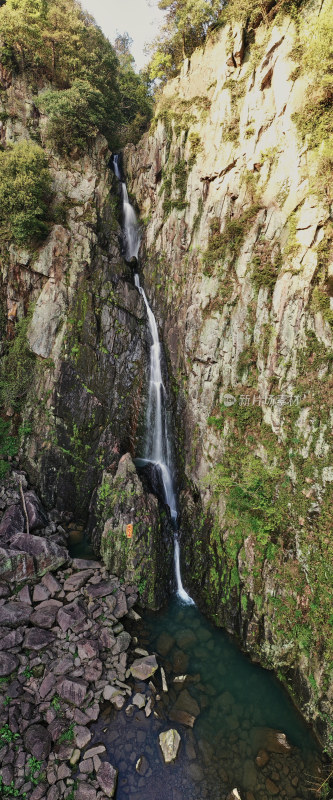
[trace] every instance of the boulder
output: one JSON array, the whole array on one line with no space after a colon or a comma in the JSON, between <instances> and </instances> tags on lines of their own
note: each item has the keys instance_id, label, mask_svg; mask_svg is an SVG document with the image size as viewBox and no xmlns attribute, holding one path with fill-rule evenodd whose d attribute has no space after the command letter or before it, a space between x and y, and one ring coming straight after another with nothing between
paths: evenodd
<instances>
[{"instance_id":1,"label":"boulder","mask_svg":"<svg viewBox=\"0 0 333 800\"><path fill-rule=\"evenodd\" d=\"M80 782L79 785L74 794L74 800L96 800L97 796L96 790L92 786L87 783Z\"/></svg>"},{"instance_id":2,"label":"boulder","mask_svg":"<svg viewBox=\"0 0 333 800\"><path fill-rule=\"evenodd\" d=\"M81 707L85 699L87 692L88 687L87 683L81 680L66 678L64 678L58 686L58 691L60 696L66 701L77 707Z\"/></svg>"},{"instance_id":3,"label":"boulder","mask_svg":"<svg viewBox=\"0 0 333 800\"><path fill-rule=\"evenodd\" d=\"M118 772L111 764L107 762L103 762L99 768L96 775L98 783L100 787L108 799L114 797L117 781Z\"/></svg>"},{"instance_id":4,"label":"boulder","mask_svg":"<svg viewBox=\"0 0 333 800\"><path fill-rule=\"evenodd\" d=\"M72 575L65 581L63 588L65 592L70 592L79 590L87 583L88 579L94 575L94 570L85 570Z\"/></svg>"},{"instance_id":5,"label":"boulder","mask_svg":"<svg viewBox=\"0 0 333 800\"><path fill-rule=\"evenodd\" d=\"M31 534L24 534L20 533L12 537L11 542L11 549L18 550L29 554L35 558L36 572L37 576L42 576L46 572L57 569L68 561L68 551L62 547L53 542Z\"/></svg>"},{"instance_id":6,"label":"boulder","mask_svg":"<svg viewBox=\"0 0 333 800\"><path fill-rule=\"evenodd\" d=\"M163 732L159 735L159 742L162 752L164 760L166 764L173 762L176 758L178 753L179 748L181 739L179 733L174 729L170 729L169 731Z\"/></svg>"},{"instance_id":7,"label":"boulder","mask_svg":"<svg viewBox=\"0 0 333 800\"><path fill-rule=\"evenodd\" d=\"M154 675L158 667L157 661L155 655L150 655L143 658L135 660L130 668L131 673L133 677L142 680L146 680Z\"/></svg>"},{"instance_id":8,"label":"boulder","mask_svg":"<svg viewBox=\"0 0 333 800\"><path fill-rule=\"evenodd\" d=\"M23 513L19 505L11 505L5 511L0 524L0 539L5 545L10 543L12 537L17 533L23 533L25 529L25 522Z\"/></svg>"},{"instance_id":9,"label":"boulder","mask_svg":"<svg viewBox=\"0 0 333 800\"><path fill-rule=\"evenodd\" d=\"M84 641L79 641L77 647L79 657L82 661L96 658L99 654L99 646L97 640L89 639Z\"/></svg>"},{"instance_id":10,"label":"boulder","mask_svg":"<svg viewBox=\"0 0 333 800\"><path fill-rule=\"evenodd\" d=\"M53 605L47 605L42 608L38 608L32 613L31 618L31 623L41 628L50 629L54 625L58 610L58 606L54 607Z\"/></svg>"},{"instance_id":11,"label":"boulder","mask_svg":"<svg viewBox=\"0 0 333 800\"><path fill-rule=\"evenodd\" d=\"M42 761L48 758L51 748L51 737L49 731L42 725L38 724L34 724L27 729L24 735L24 744L27 751L38 760Z\"/></svg>"},{"instance_id":12,"label":"boulder","mask_svg":"<svg viewBox=\"0 0 333 800\"><path fill-rule=\"evenodd\" d=\"M8 653L0 652L0 677L6 677L10 675L17 668L19 664L19 660L17 656Z\"/></svg>"},{"instance_id":13,"label":"boulder","mask_svg":"<svg viewBox=\"0 0 333 800\"><path fill-rule=\"evenodd\" d=\"M26 633L23 646L28 649L30 649L38 651L47 647L56 639L56 635L50 631L39 628L30 628Z\"/></svg>"},{"instance_id":14,"label":"boulder","mask_svg":"<svg viewBox=\"0 0 333 800\"><path fill-rule=\"evenodd\" d=\"M29 523L30 530L35 530L40 529L48 525L48 518L45 512L39 499L36 494L32 489L27 492L25 492L24 497L27 512Z\"/></svg>"},{"instance_id":15,"label":"boulder","mask_svg":"<svg viewBox=\"0 0 333 800\"><path fill-rule=\"evenodd\" d=\"M274 729L262 727L264 728L254 728L252 734L252 742L256 750L261 749L268 751L268 753L286 754L291 752L292 747L287 740L286 735L282 732Z\"/></svg>"},{"instance_id":16,"label":"boulder","mask_svg":"<svg viewBox=\"0 0 333 800\"><path fill-rule=\"evenodd\" d=\"M116 589L116 581L102 581L96 585L90 585L87 589L88 593L90 597L95 598L104 597L114 593Z\"/></svg>"},{"instance_id":17,"label":"boulder","mask_svg":"<svg viewBox=\"0 0 333 800\"><path fill-rule=\"evenodd\" d=\"M61 629L65 632L70 629L76 632L80 632L84 629L86 621L86 613L80 604L74 602L59 609L57 617L57 622Z\"/></svg>"},{"instance_id":18,"label":"boulder","mask_svg":"<svg viewBox=\"0 0 333 800\"><path fill-rule=\"evenodd\" d=\"M32 612L32 607L26 603L11 601L0 607L0 625L3 625L15 628L22 624L24 625L28 623Z\"/></svg>"},{"instance_id":19,"label":"boulder","mask_svg":"<svg viewBox=\"0 0 333 800\"><path fill-rule=\"evenodd\" d=\"M35 563L32 556L22 552L18 552L15 550L0 548L0 576L6 581L18 583L27 579L35 576Z\"/></svg>"},{"instance_id":20,"label":"boulder","mask_svg":"<svg viewBox=\"0 0 333 800\"><path fill-rule=\"evenodd\" d=\"M23 639L23 635L21 630L13 630L9 631L8 629L4 628L0 632L0 651L7 650L17 646L22 643Z\"/></svg>"}]
</instances>

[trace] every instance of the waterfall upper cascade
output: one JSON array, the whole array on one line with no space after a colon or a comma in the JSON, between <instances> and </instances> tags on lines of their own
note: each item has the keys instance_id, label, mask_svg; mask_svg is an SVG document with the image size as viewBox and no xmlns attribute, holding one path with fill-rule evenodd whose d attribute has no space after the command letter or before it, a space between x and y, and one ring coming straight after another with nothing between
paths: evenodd
<instances>
[{"instance_id":1,"label":"waterfall upper cascade","mask_svg":"<svg viewBox=\"0 0 333 800\"><path fill-rule=\"evenodd\" d=\"M177 527L177 499L172 477L172 459L166 407L166 392L162 377L161 356L161 348L156 320L140 282L139 275L135 273L135 284L143 299L147 311L148 321L152 342L150 353L150 370L149 393L147 412L147 432L144 457L141 461L158 465L164 490L165 502L169 507L174 529L174 558L175 574L178 596L184 603L193 604L192 600L185 590L182 583L180 565L180 551ZM114 172L120 184L123 207L123 226L125 257L129 262L132 258L138 258L140 242L140 231L135 212L129 201L126 185L123 179L119 163L119 156L115 154L113 158Z\"/></svg>"}]
</instances>

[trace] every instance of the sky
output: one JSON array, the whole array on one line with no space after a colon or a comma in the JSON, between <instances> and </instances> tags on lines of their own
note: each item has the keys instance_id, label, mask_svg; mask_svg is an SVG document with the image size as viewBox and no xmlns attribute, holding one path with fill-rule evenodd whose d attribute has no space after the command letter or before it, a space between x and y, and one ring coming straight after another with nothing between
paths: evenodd
<instances>
[{"instance_id":1,"label":"sky","mask_svg":"<svg viewBox=\"0 0 333 800\"><path fill-rule=\"evenodd\" d=\"M158 0L81 0L81 6L92 15L107 37L113 43L118 33L127 32L133 40L131 51L135 59L137 68L141 69L150 57L144 54L144 46L153 40L159 31L163 21L163 13L157 7Z\"/></svg>"}]
</instances>

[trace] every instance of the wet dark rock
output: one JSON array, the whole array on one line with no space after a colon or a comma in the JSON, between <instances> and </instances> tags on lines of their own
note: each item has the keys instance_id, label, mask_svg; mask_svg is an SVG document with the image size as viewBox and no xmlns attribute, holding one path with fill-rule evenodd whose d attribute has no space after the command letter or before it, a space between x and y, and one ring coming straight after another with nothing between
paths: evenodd
<instances>
[{"instance_id":1,"label":"wet dark rock","mask_svg":"<svg viewBox=\"0 0 333 800\"><path fill-rule=\"evenodd\" d=\"M143 464L139 458L135 463L138 472L141 478L143 478L148 490L152 491L155 496L164 504L165 502L165 496L163 483L163 479L160 466L157 464L150 462Z\"/></svg>"},{"instance_id":2,"label":"wet dark rock","mask_svg":"<svg viewBox=\"0 0 333 800\"><path fill-rule=\"evenodd\" d=\"M149 768L149 763L147 759L143 754L138 760L136 764L136 771L137 771L139 775L144 776Z\"/></svg>"},{"instance_id":3,"label":"wet dark rock","mask_svg":"<svg viewBox=\"0 0 333 800\"><path fill-rule=\"evenodd\" d=\"M113 648L113 655L117 655L128 650L131 642L131 637L129 633L124 631L117 636L115 644Z\"/></svg>"},{"instance_id":4,"label":"wet dark rock","mask_svg":"<svg viewBox=\"0 0 333 800\"><path fill-rule=\"evenodd\" d=\"M18 550L28 553L35 558L36 570L37 575L42 575L48 571L57 569L68 561L68 553L66 549L59 546L53 542L30 534L16 534L11 541L11 549Z\"/></svg>"},{"instance_id":5,"label":"wet dark rock","mask_svg":"<svg viewBox=\"0 0 333 800\"><path fill-rule=\"evenodd\" d=\"M56 635L50 631L39 628L33 628L28 630L25 636L24 643L25 648L34 650L38 651L47 647L56 639Z\"/></svg>"},{"instance_id":6,"label":"wet dark rock","mask_svg":"<svg viewBox=\"0 0 333 800\"><path fill-rule=\"evenodd\" d=\"M99 786L108 798L114 797L115 792L116 788L118 771L108 762L103 762L99 768L96 775Z\"/></svg>"},{"instance_id":7,"label":"wet dark rock","mask_svg":"<svg viewBox=\"0 0 333 800\"><path fill-rule=\"evenodd\" d=\"M161 656L165 657L173 647L175 642L174 638L166 632L162 632L158 638L156 646L158 652Z\"/></svg>"},{"instance_id":8,"label":"wet dark rock","mask_svg":"<svg viewBox=\"0 0 333 800\"><path fill-rule=\"evenodd\" d=\"M4 677L8 676L18 667L19 663L19 659L14 655L1 652L0 655L0 677Z\"/></svg>"},{"instance_id":9,"label":"wet dark rock","mask_svg":"<svg viewBox=\"0 0 333 800\"><path fill-rule=\"evenodd\" d=\"M48 524L48 520L47 516L37 495L32 489L27 492L25 492L24 497L29 523L30 530L40 529L44 527Z\"/></svg>"},{"instance_id":10,"label":"wet dark rock","mask_svg":"<svg viewBox=\"0 0 333 800\"><path fill-rule=\"evenodd\" d=\"M19 505L11 505L5 511L0 524L0 541L5 544L9 544L13 536L18 533L23 533L25 529L25 522L23 512Z\"/></svg>"},{"instance_id":11,"label":"wet dark rock","mask_svg":"<svg viewBox=\"0 0 333 800\"><path fill-rule=\"evenodd\" d=\"M169 719L180 724L193 728L196 720L196 717L183 710L179 709L172 709L169 714Z\"/></svg>"},{"instance_id":12,"label":"wet dark rock","mask_svg":"<svg viewBox=\"0 0 333 800\"><path fill-rule=\"evenodd\" d=\"M28 752L38 760L43 760L49 757L51 746L51 736L47 729L41 725L37 724L35 725L31 725L24 734L24 745Z\"/></svg>"},{"instance_id":13,"label":"wet dark rock","mask_svg":"<svg viewBox=\"0 0 333 800\"><path fill-rule=\"evenodd\" d=\"M269 755L266 750L261 749L258 753L255 760L256 765L260 768L264 767L268 762L269 760Z\"/></svg>"},{"instance_id":14,"label":"wet dark rock","mask_svg":"<svg viewBox=\"0 0 333 800\"><path fill-rule=\"evenodd\" d=\"M27 624L32 613L32 608L28 604L12 601L9 602L0 607L0 625L5 625L11 627L17 627L22 624Z\"/></svg>"}]
</instances>

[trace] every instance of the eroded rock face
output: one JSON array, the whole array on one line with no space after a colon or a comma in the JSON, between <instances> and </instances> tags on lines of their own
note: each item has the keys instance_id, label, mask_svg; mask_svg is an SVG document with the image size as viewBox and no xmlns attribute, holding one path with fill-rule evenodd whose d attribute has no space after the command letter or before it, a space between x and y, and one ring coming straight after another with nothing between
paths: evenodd
<instances>
[{"instance_id":1,"label":"eroded rock face","mask_svg":"<svg viewBox=\"0 0 333 800\"><path fill-rule=\"evenodd\" d=\"M297 130L294 114L301 114L311 79L298 63L295 23L288 16L255 32L255 50L240 25L225 26L185 63L179 75L164 87L153 126L136 147L128 145L124 160L128 183L145 218L145 288L158 318L177 390L174 403L179 433L179 450L185 475L181 495L182 549L186 583L192 593L219 622L240 637L244 648L263 663L286 673L305 712L322 736L325 726L322 709L332 707L326 688L330 657L327 643L331 632L324 629L319 609L325 606L327 620L330 614L326 572L330 535L328 519L333 500L330 437L331 428L332 338L328 291L331 262L330 207L321 190L320 170L315 154ZM297 621L300 615L311 640L306 654ZM308 36L311 13L302 20L303 37ZM326 284L318 277L324 252ZM190 104L190 128L183 109ZM313 609L314 592L319 611Z\"/></svg>"},{"instance_id":2,"label":"eroded rock face","mask_svg":"<svg viewBox=\"0 0 333 800\"><path fill-rule=\"evenodd\" d=\"M172 538L164 530L161 523L159 505L155 496L145 492L129 452L120 459L116 475L104 472L100 493L104 491L105 499L103 515L104 523L101 535L101 552L103 560L110 570L123 575L125 579L140 585L143 600L152 607L158 607L164 599L172 556ZM114 613L116 617L121 613L118 598ZM96 541L100 531L100 527L94 531L94 541ZM132 525L133 529L127 534L127 525Z\"/></svg>"}]
</instances>

